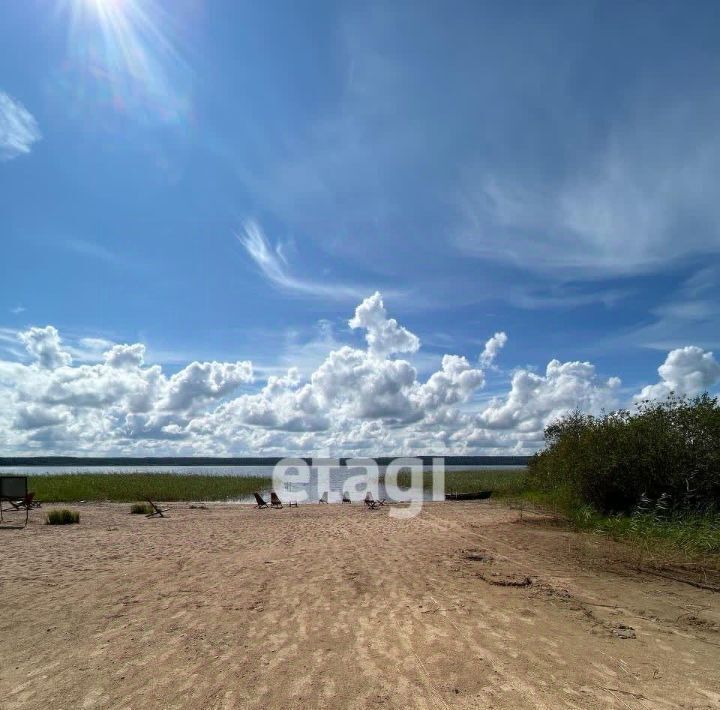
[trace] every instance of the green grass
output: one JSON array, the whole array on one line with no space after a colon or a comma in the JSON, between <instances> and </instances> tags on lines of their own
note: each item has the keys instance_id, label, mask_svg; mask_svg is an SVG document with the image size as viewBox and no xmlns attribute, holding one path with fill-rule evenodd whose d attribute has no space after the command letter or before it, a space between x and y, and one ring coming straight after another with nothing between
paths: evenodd
<instances>
[{"instance_id":1,"label":"green grass","mask_svg":"<svg viewBox=\"0 0 720 710\"><path fill-rule=\"evenodd\" d=\"M131 506L130 514L135 514L149 514L153 513L152 508L149 504L145 503L136 503Z\"/></svg>"},{"instance_id":2,"label":"green grass","mask_svg":"<svg viewBox=\"0 0 720 710\"><path fill-rule=\"evenodd\" d=\"M513 499L523 505L528 504L564 519L576 529L590 532L628 543L646 554L667 559L679 556L691 559L720 555L720 513L713 511L665 511L654 508L635 510L632 514L616 515L604 515L579 501L570 491L558 489L552 492L532 490L529 486L525 470L488 469L479 471L446 471L446 492L473 492L481 490L493 490L493 498ZM407 487L411 481L408 473L401 473L398 479L399 485ZM427 472L424 476L424 488L432 488L432 476Z\"/></svg>"},{"instance_id":3,"label":"green grass","mask_svg":"<svg viewBox=\"0 0 720 710\"><path fill-rule=\"evenodd\" d=\"M80 520L80 513L64 509L56 510L49 511L46 515L46 524L51 525L58 525L77 524Z\"/></svg>"},{"instance_id":4,"label":"green grass","mask_svg":"<svg viewBox=\"0 0 720 710\"><path fill-rule=\"evenodd\" d=\"M503 497L519 495L525 488L526 473L525 469L488 469L479 471L445 471L445 488L447 492L467 493L483 490L491 490L494 497ZM431 481L425 488L432 487Z\"/></svg>"},{"instance_id":5,"label":"green grass","mask_svg":"<svg viewBox=\"0 0 720 710\"><path fill-rule=\"evenodd\" d=\"M494 497L518 496L525 490L526 469L483 469L485 470L451 471L445 471L445 492L450 493L466 493L484 490L491 490ZM410 487L410 473L403 471L398 476L398 486L405 488ZM425 471L423 479L424 490L431 490L433 485L432 473Z\"/></svg>"},{"instance_id":6,"label":"green grass","mask_svg":"<svg viewBox=\"0 0 720 710\"><path fill-rule=\"evenodd\" d=\"M206 500L230 500L252 495L253 491L269 490L271 483L271 478L161 473L116 473L100 474L73 473L67 474L40 476L29 476L28 485L39 501L49 502L104 501L133 502L144 498L167 501Z\"/></svg>"},{"instance_id":7,"label":"green grass","mask_svg":"<svg viewBox=\"0 0 720 710\"><path fill-rule=\"evenodd\" d=\"M579 501L568 491L541 492L526 488L518 498L568 521L576 529L604 536L629 544L635 548L641 558L645 555L669 561L678 557L689 559L720 558L720 512L709 508L705 510L664 510L657 506L638 507L630 514L602 514L592 507Z\"/></svg>"},{"instance_id":8,"label":"green grass","mask_svg":"<svg viewBox=\"0 0 720 710\"><path fill-rule=\"evenodd\" d=\"M720 554L720 514L711 512L693 512L685 511L659 515L653 512L637 512L630 515L602 516L586 506L578 508L572 512L571 520L579 528L606 535L616 540L628 541L638 546L649 554L665 556L678 553L691 559Z\"/></svg>"}]
</instances>

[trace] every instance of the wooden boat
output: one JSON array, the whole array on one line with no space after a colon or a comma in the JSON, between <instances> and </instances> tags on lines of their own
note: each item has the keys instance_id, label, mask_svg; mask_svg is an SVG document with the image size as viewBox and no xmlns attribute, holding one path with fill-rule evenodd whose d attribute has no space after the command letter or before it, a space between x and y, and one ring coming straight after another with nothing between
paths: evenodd
<instances>
[{"instance_id":1,"label":"wooden boat","mask_svg":"<svg viewBox=\"0 0 720 710\"><path fill-rule=\"evenodd\" d=\"M491 497L492 491L485 490L487 491L470 492L466 493L446 493L445 498L447 500L482 500Z\"/></svg>"}]
</instances>

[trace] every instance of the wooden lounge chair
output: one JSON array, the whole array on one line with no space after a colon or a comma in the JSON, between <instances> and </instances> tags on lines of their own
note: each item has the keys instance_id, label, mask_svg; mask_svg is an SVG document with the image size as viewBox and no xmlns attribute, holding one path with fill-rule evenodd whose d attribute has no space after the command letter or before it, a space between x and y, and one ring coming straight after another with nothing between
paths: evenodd
<instances>
[{"instance_id":1,"label":"wooden lounge chair","mask_svg":"<svg viewBox=\"0 0 720 710\"><path fill-rule=\"evenodd\" d=\"M371 492L368 491L364 500L365 504L367 508L373 510L385 505L385 499L379 500L375 500Z\"/></svg>"},{"instance_id":2,"label":"wooden lounge chair","mask_svg":"<svg viewBox=\"0 0 720 710\"><path fill-rule=\"evenodd\" d=\"M262 509L270 507L269 506L267 502L261 497L259 493L255 492L254 495L256 502L256 506L254 506L258 509Z\"/></svg>"},{"instance_id":3,"label":"wooden lounge chair","mask_svg":"<svg viewBox=\"0 0 720 710\"><path fill-rule=\"evenodd\" d=\"M325 491L320 498L319 501L320 504L328 504L328 493L329 492Z\"/></svg>"},{"instance_id":4,"label":"wooden lounge chair","mask_svg":"<svg viewBox=\"0 0 720 710\"><path fill-rule=\"evenodd\" d=\"M271 493L271 507L279 509L283 508L283 505L277 494L273 491Z\"/></svg>"},{"instance_id":5,"label":"wooden lounge chair","mask_svg":"<svg viewBox=\"0 0 720 710\"><path fill-rule=\"evenodd\" d=\"M154 511L144 517L148 518L159 517L164 518L164 512L168 512L168 509L162 509L155 504L151 499L147 498L147 501L153 509Z\"/></svg>"},{"instance_id":6,"label":"wooden lounge chair","mask_svg":"<svg viewBox=\"0 0 720 710\"><path fill-rule=\"evenodd\" d=\"M346 503L351 504L352 501L351 500L347 492L343 492L342 499L342 503L344 504Z\"/></svg>"},{"instance_id":7,"label":"wooden lounge chair","mask_svg":"<svg viewBox=\"0 0 720 710\"><path fill-rule=\"evenodd\" d=\"M10 505L16 510L33 509L42 507L39 501L34 500L35 492L28 492L24 498L20 500L9 500Z\"/></svg>"}]
</instances>

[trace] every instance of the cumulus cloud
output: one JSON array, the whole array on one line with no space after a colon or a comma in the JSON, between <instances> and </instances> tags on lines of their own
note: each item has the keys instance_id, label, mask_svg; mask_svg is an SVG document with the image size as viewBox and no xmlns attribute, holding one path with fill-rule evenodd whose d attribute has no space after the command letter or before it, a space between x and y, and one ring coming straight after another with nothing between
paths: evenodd
<instances>
[{"instance_id":1,"label":"cumulus cloud","mask_svg":"<svg viewBox=\"0 0 720 710\"><path fill-rule=\"evenodd\" d=\"M720 364L715 359L713 353L696 346L688 346L672 350L667 356L665 362L657 369L661 379L658 383L644 387L635 398L636 400L655 399L663 399L673 392L677 395L694 395L707 390L720 381Z\"/></svg>"},{"instance_id":2,"label":"cumulus cloud","mask_svg":"<svg viewBox=\"0 0 720 710\"><path fill-rule=\"evenodd\" d=\"M420 346L420 342L417 336L398 324L395 319L387 317L387 313L380 293L376 292L371 296L365 299L356 309L354 317L348 322L349 326L354 329L362 328L366 330L366 338L371 354L381 356L393 353L410 352L416 352Z\"/></svg>"},{"instance_id":3,"label":"cumulus cloud","mask_svg":"<svg viewBox=\"0 0 720 710\"><path fill-rule=\"evenodd\" d=\"M473 366L464 355L445 354L437 371L422 379L406 354L414 355L420 347L420 339L388 314L379 292L361 301L349 323L365 335L365 347L353 347L328 339L326 356L307 376L295 366L256 385L253 364L248 360L193 362L171 374L145 361L144 344L112 344L102 339L64 343L54 326L32 327L15 335L26 351L18 360L0 360L0 437L9 453L234 454L308 454L324 448L338 455L366 455L411 453L529 453L542 446L543 427L574 408L595 413L621 405L619 378L601 376L591 362L550 360L542 374L529 369L516 369L506 392L481 401L478 395L489 377L499 378L498 372ZM690 346L672 351L659 369L661 382L644 389L642 396L662 396L671 390L691 394L720 382L720 366L709 352ZM490 367L507 337L500 331L489 338L482 353L472 357ZM86 353L82 359L70 357L75 351Z\"/></svg>"},{"instance_id":4,"label":"cumulus cloud","mask_svg":"<svg viewBox=\"0 0 720 710\"><path fill-rule=\"evenodd\" d=\"M112 367L121 368L134 368L139 367L144 363L145 346L141 344L135 344L133 345L115 345L105 353L105 362Z\"/></svg>"},{"instance_id":5,"label":"cumulus cloud","mask_svg":"<svg viewBox=\"0 0 720 710\"><path fill-rule=\"evenodd\" d=\"M72 363L72 359L69 353L62 348L60 337L57 329L49 325L44 328L34 327L19 334L20 341L25 345L26 349L38 362L42 368L53 369Z\"/></svg>"},{"instance_id":6,"label":"cumulus cloud","mask_svg":"<svg viewBox=\"0 0 720 710\"><path fill-rule=\"evenodd\" d=\"M0 90L0 161L7 161L30 152L32 145L40 139L41 135L35 117L19 102Z\"/></svg>"},{"instance_id":7,"label":"cumulus cloud","mask_svg":"<svg viewBox=\"0 0 720 710\"><path fill-rule=\"evenodd\" d=\"M204 404L212 400L221 398L230 393L241 384L251 382L253 377L252 364L248 361L239 361L234 363L208 362L196 362L192 363L179 372L173 375L168 381L166 394L160 405L164 409L168 409L172 411L187 409L197 404Z\"/></svg>"},{"instance_id":8,"label":"cumulus cloud","mask_svg":"<svg viewBox=\"0 0 720 710\"><path fill-rule=\"evenodd\" d=\"M215 414L207 418L208 422L221 422L221 426L233 426L233 423L287 432L325 432L330 426L330 420L312 387L307 384L300 386L298 371L292 367L283 377L272 376L268 378L266 386L257 394L237 398L218 410Z\"/></svg>"},{"instance_id":9,"label":"cumulus cloud","mask_svg":"<svg viewBox=\"0 0 720 710\"><path fill-rule=\"evenodd\" d=\"M480 363L486 367L491 366L502 348L504 347L508 339L506 333L501 331L502 332L496 332L491 338L486 341L483 351L480 356Z\"/></svg>"},{"instance_id":10,"label":"cumulus cloud","mask_svg":"<svg viewBox=\"0 0 720 710\"><path fill-rule=\"evenodd\" d=\"M485 380L483 370L473 369L465 357L454 355L443 355L441 370L432 374L426 383L417 388L417 393L414 398L423 411L436 410L445 405L451 405L464 401L477 389L483 386Z\"/></svg>"},{"instance_id":11,"label":"cumulus cloud","mask_svg":"<svg viewBox=\"0 0 720 710\"><path fill-rule=\"evenodd\" d=\"M31 363L0 361L0 389L3 405L0 409L0 438L25 450L64 452L76 450L104 451L135 450L138 441L150 449L166 439L189 439L185 429L198 409L221 401L242 385L252 382L252 366L248 361L228 362L194 362L171 376L165 375L159 365L145 365L145 346L141 344L115 344L105 351L98 362L75 365L58 332L53 326L31 328L16 335L33 359ZM82 339L79 345L86 350L88 339ZM107 344L105 340L97 339L94 344Z\"/></svg>"},{"instance_id":12,"label":"cumulus cloud","mask_svg":"<svg viewBox=\"0 0 720 710\"><path fill-rule=\"evenodd\" d=\"M500 429L518 432L532 432L540 436L544 427L551 421L576 408L597 413L603 408L610 409L618 405L617 391L621 383L618 377L602 380L591 363L574 361L563 363L555 359L548 363L545 374L541 375L525 369L518 369L512 377L511 388L506 397L496 399L479 414L478 421L487 429Z\"/></svg>"}]
</instances>

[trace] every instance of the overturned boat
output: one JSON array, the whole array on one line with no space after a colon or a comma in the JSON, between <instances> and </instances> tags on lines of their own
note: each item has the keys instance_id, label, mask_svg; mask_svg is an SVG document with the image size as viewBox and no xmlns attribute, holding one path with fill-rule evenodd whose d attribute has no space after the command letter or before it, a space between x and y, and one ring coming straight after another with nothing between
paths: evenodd
<instances>
[{"instance_id":1,"label":"overturned boat","mask_svg":"<svg viewBox=\"0 0 720 710\"><path fill-rule=\"evenodd\" d=\"M486 499L490 497L493 491L484 490L486 491L471 492L463 493L445 493L445 500L479 500Z\"/></svg>"}]
</instances>

